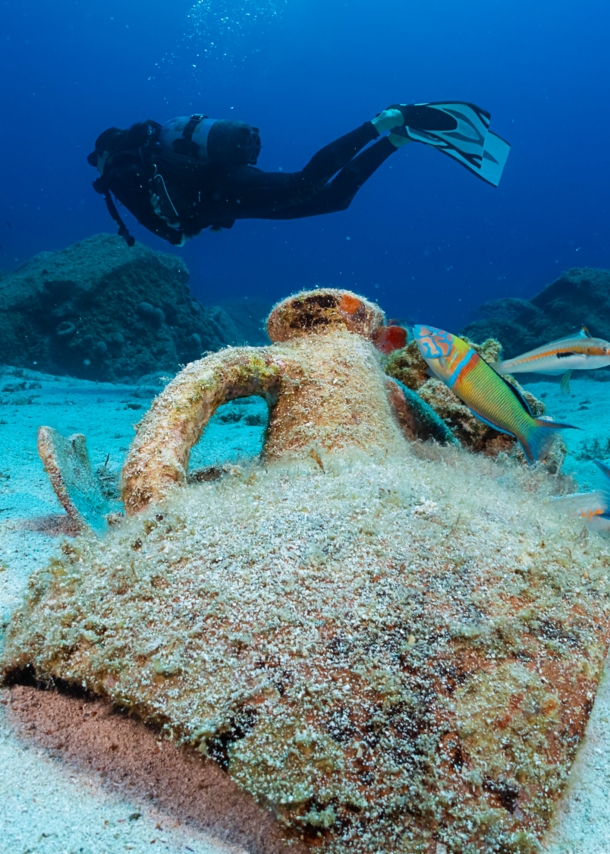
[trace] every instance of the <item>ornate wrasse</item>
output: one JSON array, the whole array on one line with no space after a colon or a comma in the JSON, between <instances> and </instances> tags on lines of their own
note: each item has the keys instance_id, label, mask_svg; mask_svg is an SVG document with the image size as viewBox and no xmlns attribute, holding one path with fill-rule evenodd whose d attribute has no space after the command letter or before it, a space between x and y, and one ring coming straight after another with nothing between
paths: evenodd
<instances>
[{"instance_id":1,"label":"ornate wrasse","mask_svg":"<svg viewBox=\"0 0 610 854\"><path fill-rule=\"evenodd\" d=\"M533 417L526 402L517 389L508 383L463 340L445 331L430 326L416 325L412 330L422 355L434 375L447 384L480 420L499 431L513 436L520 442L529 463L544 459L558 430L574 426Z\"/></svg>"},{"instance_id":2,"label":"ornate wrasse","mask_svg":"<svg viewBox=\"0 0 610 854\"><path fill-rule=\"evenodd\" d=\"M603 339L593 338L584 326L579 333L561 338L511 359L493 363L492 367L498 372L504 374L527 372L555 375L564 374L562 385L567 392L569 388L569 376L573 370L588 370L602 368L610 365L610 342Z\"/></svg>"}]
</instances>

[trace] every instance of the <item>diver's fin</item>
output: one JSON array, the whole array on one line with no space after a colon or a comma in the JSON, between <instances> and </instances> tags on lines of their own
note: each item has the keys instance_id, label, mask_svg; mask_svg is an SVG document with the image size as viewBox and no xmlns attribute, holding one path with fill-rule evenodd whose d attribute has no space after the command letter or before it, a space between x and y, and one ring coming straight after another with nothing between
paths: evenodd
<instances>
[{"instance_id":1,"label":"diver's fin","mask_svg":"<svg viewBox=\"0 0 610 854\"><path fill-rule=\"evenodd\" d=\"M392 105L391 109L399 109L403 115L406 127L393 129L393 132L434 147L456 160L483 180L495 186L499 183L510 148L509 144L495 134L489 132L490 114L476 105L466 102L431 102L424 104L400 105Z\"/></svg>"},{"instance_id":2,"label":"diver's fin","mask_svg":"<svg viewBox=\"0 0 610 854\"><path fill-rule=\"evenodd\" d=\"M501 179L504 167L510 151L510 144L494 133L490 131L487 136L484 148L483 157L479 172L475 172L480 178L493 186L497 187Z\"/></svg>"},{"instance_id":3,"label":"diver's fin","mask_svg":"<svg viewBox=\"0 0 610 854\"><path fill-rule=\"evenodd\" d=\"M562 378L560 384L561 390L564 395L569 396L570 394L570 386L569 384L572 373L571 369L565 373Z\"/></svg>"}]
</instances>

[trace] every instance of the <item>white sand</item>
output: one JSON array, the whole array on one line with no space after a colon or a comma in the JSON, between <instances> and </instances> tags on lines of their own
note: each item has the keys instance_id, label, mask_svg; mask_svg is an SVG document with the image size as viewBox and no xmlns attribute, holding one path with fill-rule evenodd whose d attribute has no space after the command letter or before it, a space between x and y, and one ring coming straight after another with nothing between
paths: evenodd
<instances>
[{"instance_id":1,"label":"white sand","mask_svg":"<svg viewBox=\"0 0 610 854\"><path fill-rule=\"evenodd\" d=\"M143 416L153 395L162 387L158 380L139 386L120 386L53 377L26 371L0 368L0 565L6 568L0 572L0 641L10 614L23 594L29 575L59 548L61 537L49 535L49 530L61 531L62 513L36 452L36 430L43 423L64 433L85 432L93 466L103 465L109 454L108 467L118 471L133 435L133 425ZM64 851L97 854L125 851L194 851L200 854L227 852L226 844L191 827L181 826L173 815L108 789L95 777L75 770L32 742L17 737L6 724L4 708L8 691L0 691L0 854L59 854ZM601 854L610 850L610 677L608 672L596 701L586 739L579 756L549 850L553 854ZM596 439L604 449L610 437L610 384L573 379L571 397L564 398L557 383L541 382L530 385L531 392L544 398L550 416L581 427L583 431L565 431L569 455L563 470L574 475L583 489L594 489L600 481L592 461L578 458ZM193 456L193 468L253 456L261 449L262 426L249 426L244 419L222 423L217 416ZM245 401L229 405L255 422L267 409L262 401ZM610 445L604 457L610 459ZM2 391L8 385L16 390Z\"/></svg>"},{"instance_id":2,"label":"white sand","mask_svg":"<svg viewBox=\"0 0 610 854\"><path fill-rule=\"evenodd\" d=\"M19 741L6 726L3 712L0 717L0 851L4 854L25 854L29 852L100 854L128 851L148 853L158 851L180 852L193 851L201 854L227 854L229 847L189 828L181 827L177 821L160 811L153 810L146 802L131 801L105 789L96 778L67 767L51 757L45 751Z\"/></svg>"},{"instance_id":3,"label":"white sand","mask_svg":"<svg viewBox=\"0 0 610 854\"><path fill-rule=\"evenodd\" d=\"M141 386L120 386L61 378L7 368L0 371L0 566L7 568L0 575L0 640L12 610L22 597L29 575L58 549L62 538L35 530L48 526L50 515L63 514L38 457L36 446L37 428L44 423L67 435L77 431L86 433L92 466L102 465L110 453L109 467L119 469L133 435L133 425L141 418L163 383ZM191 828L180 828L173 816L156 810L140 800L133 801L103 788L98 780L66 766L43 751L17 738L6 725L4 705L0 705L0 854L64 854L99 854L119 852L194 851L198 854L219 854L228 850L224 844ZM193 457L193 468L233 460L259 452L262 428L245 426L243 419L235 424L212 423ZM267 409L263 400L238 404L251 415L263 414ZM1 392L6 385L18 386L27 385L12 392ZM8 690L0 690L0 704L5 703ZM34 531L24 528L26 521L34 525ZM141 813L136 821L128 817Z\"/></svg>"},{"instance_id":4,"label":"white sand","mask_svg":"<svg viewBox=\"0 0 610 854\"><path fill-rule=\"evenodd\" d=\"M546 850L552 854L607 854L610 850L610 661L609 657L584 739L572 770L569 787L562 800L553 832L549 836ZM610 462L610 384L577 379L571 381L571 395L567 397L561 394L559 384L547 382L531 383L526 387L547 404L547 413L557 420L575 425L582 430L563 432L569 452L562 470L573 476L582 492L599 488L601 480L598 469L590 459L584 458L596 442L606 451L600 456L605 462Z\"/></svg>"}]
</instances>

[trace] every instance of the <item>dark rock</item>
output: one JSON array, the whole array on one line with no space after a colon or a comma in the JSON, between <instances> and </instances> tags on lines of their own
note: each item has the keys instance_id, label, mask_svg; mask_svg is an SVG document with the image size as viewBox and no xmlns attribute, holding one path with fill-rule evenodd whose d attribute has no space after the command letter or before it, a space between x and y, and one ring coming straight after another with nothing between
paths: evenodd
<instances>
[{"instance_id":1,"label":"dark rock","mask_svg":"<svg viewBox=\"0 0 610 854\"><path fill-rule=\"evenodd\" d=\"M172 374L183 364L226 345L244 343L244 334L228 313L218 306L204 307L191 294L187 285L189 274L182 260L176 256L153 251L138 243L130 249L119 236L100 234L60 251L41 253L0 281L0 362L10 365L98 380L129 380L153 373Z\"/></svg>"},{"instance_id":2,"label":"dark rock","mask_svg":"<svg viewBox=\"0 0 610 854\"><path fill-rule=\"evenodd\" d=\"M151 323L154 327L159 328L165 321L165 314L162 308L151 305L149 302L143 301L137 305L137 311L141 318Z\"/></svg>"},{"instance_id":3,"label":"dark rock","mask_svg":"<svg viewBox=\"0 0 610 854\"><path fill-rule=\"evenodd\" d=\"M140 376L137 380L137 384L140 392L148 387L151 392L151 397L157 394L160 388L162 388L167 384L169 377L162 371Z\"/></svg>"},{"instance_id":4,"label":"dark rock","mask_svg":"<svg viewBox=\"0 0 610 854\"><path fill-rule=\"evenodd\" d=\"M510 323L518 320L519 318L533 320L537 315L543 317L544 313L529 301L521 298L507 298L503 299L492 300L484 304L477 310L481 318L493 318L497 320L502 320Z\"/></svg>"},{"instance_id":5,"label":"dark rock","mask_svg":"<svg viewBox=\"0 0 610 854\"><path fill-rule=\"evenodd\" d=\"M242 338L242 343L253 346L270 344L266 329L266 320L272 309L272 304L266 300L256 297L245 297L241 298L221 301L220 307L230 318Z\"/></svg>"},{"instance_id":6,"label":"dark rock","mask_svg":"<svg viewBox=\"0 0 610 854\"><path fill-rule=\"evenodd\" d=\"M479 342L491 337L498 339L503 345L502 358L511 358L556 339L578 331L582 325L586 326L593 336L610 340L610 270L590 268L574 268L563 273L561 277L530 300L510 298L491 301L482 305L478 310L478 318L461 331L474 341Z\"/></svg>"},{"instance_id":7,"label":"dark rock","mask_svg":"<svg viewBox=\"0 0 610 854\"><path fill-rule=\"evenodd\" d=\"M108 340L108 345L118 351L125 343L125 339L121 332L114 332L109 335Z\"/></svg>"},{"instance_id":8,"label":"dark rock","mask_svg":"<svg viewBox=\"0 0 610 854\"><path fill-rule=\"evenodd\" d=\"M76 327L73 322L67 321L63 321L56 327L55 333L58 337L62 338L66 338L70 337L76 333Z\"/></svg>"}]
</instances>

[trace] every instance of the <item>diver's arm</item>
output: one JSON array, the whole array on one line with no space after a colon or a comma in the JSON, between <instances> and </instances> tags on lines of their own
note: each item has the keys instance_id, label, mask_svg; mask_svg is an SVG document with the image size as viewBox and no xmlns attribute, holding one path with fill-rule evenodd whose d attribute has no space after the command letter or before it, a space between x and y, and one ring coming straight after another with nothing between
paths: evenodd
<instances>
[{"instance_id":1,"label":"diver's arm","mask_svg":"<svg viewBox=\"0 0 610 854\"><path fill-rule=\"evenodd\" d=\"M182 231L178 228L170 226L163 218L156 214L148 193L142 189L141 193L136 194L127 194L123 193L121 201L125 205L141 224L151 232L175 246L179 246L184 244L184 236Z\"/></svg>"},{"instance_id":2,"label":"diver's arm","mask_svg":"<svg viewBox=\"0 0 610 854\"><path fill-rule=\"evenodd\" d=\"M114 167L105 175L106 185L122 205L127 208L138 221L142 225L154 234L175 246L183 245L183 233L180 227L175 228L169 225L167 221L156 213L154 208L147 175L129 164L125 167Z\"/></svg>"}]
</instances>

